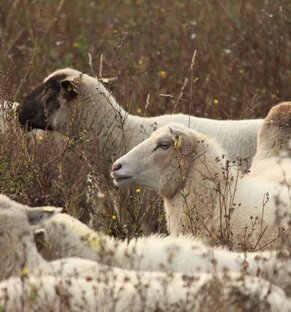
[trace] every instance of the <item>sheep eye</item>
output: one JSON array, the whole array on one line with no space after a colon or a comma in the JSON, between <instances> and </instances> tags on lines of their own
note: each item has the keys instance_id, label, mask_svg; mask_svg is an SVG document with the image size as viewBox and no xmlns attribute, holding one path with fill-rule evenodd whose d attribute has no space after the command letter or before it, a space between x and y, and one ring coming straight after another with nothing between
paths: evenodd
<instances>
[{"instance_id":1,"label":"sheep eye","mask_svg":"<svg viewBox=\"0 0 291 312\"><path fill-rule=\"evenodd\" d=\"M165 150L169 148L170 147L170 143L168 142L161 142L159 145L160 148Z\"/></svg>"},{"instance_id":2,"label":"sheep eye","mask_svg":"<svg viewBox=\"0 0 291 312\"><path fill-rule=\"evenodd\" d=\"M55 80L56 79L52 79L48 81L45 84L45 91L50 90L58 91L60 90L60 86L59 81Z\"/></svg>"}]
</instances>

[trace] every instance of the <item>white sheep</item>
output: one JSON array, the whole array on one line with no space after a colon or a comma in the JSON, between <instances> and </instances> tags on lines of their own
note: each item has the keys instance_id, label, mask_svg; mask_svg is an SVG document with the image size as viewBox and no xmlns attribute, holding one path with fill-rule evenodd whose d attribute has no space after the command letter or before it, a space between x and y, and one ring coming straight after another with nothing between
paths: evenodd
<instances>
[{"instance_id":1,"label":"white sheep","mask_svg":"<svg viewBox=\"0 0 291 312\"><path fill-rule=\"evenodd\" d=\"M48 261L69 257L79 257L96 261L104 264L131 270L146 271L157 271L191 273L207 273L240 272L244 271L247 275L260 276L287 290L291 287L291 258L275 251L253 252L244 253L232 252L223 248L206 246L203 242L190 236L171 236L165 237L157 235L133 239L128 242L115 239L102 233L93 231L78 220L66 214L56 214L42 226L42 231L37 230L35 235L41 255Z\"/></svg>"},{"instance_id":2,"label":"white sheep","mask_svg":"<svg viewBox=\"0 0 291 312\"><path fill-rule=\"evenodd\" d=\"M224 148L227 155L233 160L242 159L242 165L244 169L249 167L248 161L255 155L257 132L259 127L262 123L262 119L254 120L216 120L179 114L167 115L149 118L131 115L120 106L112 95L102 84L98 79L69 68L65 68L54 72L44 79L43 83L28 95L20 106L19 111L19 119L22 124L32 128L52 129L78 137L84 137L91 142L93 138L97 139L105 168L102 173L108 178L108 163L112 163L112 158L116 158L132 148L149 136L153 130L170 122L177 122L204 133L217 140ZM130 213L116 209L122 223L124 218L129 218ZM154 218L150 218L148 212L143 219L145 224ZM143 204L143 215L146 208ZM146 233L153 231L145 229Z\"/></svg>"},{"instance_id":3,"label":"white sheep","mask_svg":"<svg viewBox=\"0 0 291 312\"><path fill-rule=\"evenodd\" d=\"M289 211L290 203L289 189L277 183L267 182L247 177L241 178L232 163L223 158L224 151L215 141L196 131L175 124L160 128L153 133L151 137L144 141L114 163L111 174L116 185L120 186L135 184L152 188L163 196L169 232L174 234L188 232L212 239L218 238L227 242L234 249L247 249L256 250L262 248L280 245L279 232L280 228L276 221L276 214L277 208L284 212Z\"/></svg>"},{"instance_id":4,"label":"white sheep","mask_svg":"<svg viewBox=\"0 0 291 312\"><path fill-rule=\"evenodd\" d=\"M1 251L1 277L16 276L0 282L0 306L6 311L97 311L154 311L159 310L166 311L201 311L208 304L213 307L224 307L231 310L240 307L249 309L270 307L274 311L290 311L291 303L281 288L274 286L270 287L270 283L262 279L232 273L226 274L168 274L160 272L138 272L113 268L91 261L74 258L69 258L48 263L38 254L33 241L32 229L29 224L38 224L60 211L54 207L30 208L9 200L6 196L0 195L0 211L1 233L0 237ZM218 291L220 300L216 303Z\"/></svg>"},{"instance_id":5,"label":"white sheep","mask_svg":"<svg viewBox=\"0 0 291 312\"><path fill-rule=\"evenodd\" d=\"M153 130L170 122L176 122L206 134L215 139L221 144L230 159L237 160L237 158L250 159L255 155L256 147L257 131L262 123L262 119L250 120L215 120L180 114L164 115L150 118L131 115L123 110L112 95L102 84L98 79L69 68L65 68L54 72L44 79L44 83L31 93L19 107L19 119L22 124L27 124L33 127L66 131L71 122L71 117L76 112L72 103L77 97L80 102L76 117L77 121L71 129L74 135L79 135L82 130L98 135L101 139L102 148L118 154L131 149L150 135ZM38 98L43 91L52 96L48 99L44 96ZM43 110L47 106L47 120ZM44 97L48 102L43 102Z\"/></svg>"},{"instance_id":6,"label":"white sheep","mask_svg":"<svg viewBox=\"0 0 291 312\"><path fill-rule=\"evenodd\" d=\"M0 304L5 312L27 312L34 311L45 312L49 311L56 312L79 312L84 311L93 312L97 311L104 312L120 311L137 312L170 311L175 312L226 311L257 311L290 312L291 306L290 300L281 289L261 279L254 277L247 277L243 279L234 274L224 276L199 275L191 278L185 275L181 280L169 275L167 281L156 279L147 284L141 274L135 285L129 277L122 281L108 271L106 281L100 281L89 274L84 278L76 278L72 277L60 278L54 275L37 277L31 276L24 278L14 278L0 283Z\"/></svg>"},{"instance_id":7,"label":"white sheep","mask_svg":"<svg viewBox=\"0 0 291 312\"><path fill-rule=\"evenodd\" d=\"M280 288L270 284L262 279L254 277L246 277L242 279L238 274L218 275L214 276L201 274L191 278L186 275L178 279L168 275L168 281L157 279L149 284L144 281L142 273L136 284L128 278L122 281L109 272L105 275L109 276L106 281L98 281L89 274L83 278L59 278L54 275L36 277L32 276L25 278L14 278L0 283L0 304L6 312L25 312L36 311L43 312L47 311L60 312L77 312L86 311L91 312L100 311L104 312L121 311L137 312L174 311L196 312L205 311L257 311L290 312L291 306L290 300Z\"/></svg>"},{"instance_id":8,"label":"white sheep","mask_svg":"<svg viewBox=\"0 0 291 312\"><path fill-rule=\"evenodd\" d=\"M279 183L291 185L291 160L290 156L291 146L291 102L282 102L274 107L270 110L259 131L257 145L257 151L253 160L249 175L250 177L254 177L270 181L279 182Z\"/></svg>"}]
</instances>

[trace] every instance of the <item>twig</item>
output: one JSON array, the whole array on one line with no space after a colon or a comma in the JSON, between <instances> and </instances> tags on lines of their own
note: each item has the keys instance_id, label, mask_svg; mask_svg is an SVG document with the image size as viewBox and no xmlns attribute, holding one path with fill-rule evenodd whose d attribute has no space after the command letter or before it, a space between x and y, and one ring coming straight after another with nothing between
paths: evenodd
<instances>
[{"instance_id":1,"label":"twig","mask_svg":"<svg viewBox=\"0 0 291 312\"><path fill-rule=\"evenodd\" d=\"M173 110L172 113L173 115L175 111L178 104L184 93L184 91L188 83L189 79L187 78L186 78L182 87L179 97L178 97Z\"/></svg>"},{"instance_id":2,"label":"twig","mask_svg":"<svg viewBox=\"0 0 291 312\"><path fill-rule=\"evenodd\" d=\"M188 109L189 119L188 126L190 129L190 118L192 105L193 89L193 85L197 80L199 78L196 78L193 82L194 68L195 62L197 51L196 49L193 54L191 63L190 68L190 97Z\"/></svg>"}]
</instances>

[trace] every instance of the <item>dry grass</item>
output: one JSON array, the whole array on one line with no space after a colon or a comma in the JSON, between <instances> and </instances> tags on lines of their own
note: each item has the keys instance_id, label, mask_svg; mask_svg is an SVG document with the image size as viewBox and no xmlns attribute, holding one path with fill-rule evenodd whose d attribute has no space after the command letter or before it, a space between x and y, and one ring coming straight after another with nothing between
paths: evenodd
<instances>
[{"instance_id":1,"label":"dry grass","mask_svg":"<svg viewBox=\"0 0 291 312\"><path fill-rule=\"evenodd\" d=\"M118 81L110 86L119 101L130 113L149 116L175 112L181 112L219 119L264 117L271 106L281 101L291 99L291 64L290 60L291 40L291 6L289 0L269 1L221 1L217 0L203 1L146 1L142 0L106 1L25 1L1 1L0 8L0 99L21 101L24 96L49 73L58 68L69 66L88 73L97 74L102 77L118 77ZM26 139L16 125L8 134L9 139L1 138L0 155L0 191L32 206L48 204L65 207L68 212L87 221L89 216L81 212L88 208L84 202L84 181L75 166L73 162L69 171L72 176L73 184L68 183L68 176L61 174L66 152L73 147L68 144L59 158L54 157L54 147L47 145L37 154L31 156L23 146ZM132 213L131 223L121 228L112 211L101 218L107 232L120 236L140 235L140 217L138 207L143 195L133 192L129 200L123 203ZM96 166L103 166L102 161L91 156L97 151L92 146L81 170L89 170ZM73 143L80 149L84 144L83 140ZM84 156L77 154L80 159Z\"/></svg>"},{"instance_id":2,"label":"dry grass","mask_svg":"<svg viewBox=\"0 0 291 312\"><path fill-rule=\"evenodd\" d=\"M290 98L290 45L291 27L290 22L291 8L289 0L269 1L176 1L170 3L165 0L159 1L128 0L119 2L97 1L18 1L3 1L0 6L1 72L10 76L8 95L15 100L20 100L25 93L51 71L68 65L89 73L88 52L92 55L93 69L99 74L99 58L103 55L103 76L118 76L118 82L114 87L114 91L120 103L129 108L135 114L140 107L142 115L147 96L150 93L151 102L148 108L149 116L173 111L175 100L159 97L160 93L178 96L186 77L190 77L190 66L194 50L198 50L193 75L199 79L195 84L192 94L192 113L217 118L263 117L273 104ZM176 110L188 113L189 103L181 101ZM190 95L190 81L182 97L189 100Z\"/></svg>"}]
</instances>

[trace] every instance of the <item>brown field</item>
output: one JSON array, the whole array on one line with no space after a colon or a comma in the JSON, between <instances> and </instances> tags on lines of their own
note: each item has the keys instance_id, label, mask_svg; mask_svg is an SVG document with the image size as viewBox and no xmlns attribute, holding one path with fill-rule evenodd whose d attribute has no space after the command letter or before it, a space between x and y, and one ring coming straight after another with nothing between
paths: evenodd
<instances>
[{"instance_id":1,"label":"brown field","mask_svg":"<svg viewBox=\"0 0 291 312\"><path fill-rule=\"evenodd\" d=\"M121 105L131 113L148 116L176 112L190 113L199 116L221 119L235 119L264 117L272 105L291 98L291 5L289 0L268 1L258 0L242 1L212 0L206 1L184 0L178 1L156 0L90 1L64 0L41 1L16 0L0 2L0 99L19 101L47 75L56 69L68 66L100 77L118 77L117 81L110 87ZM10 131L8 138L0 138L0 191L15 199L33 206L48 204L66 207L67 211L86 220L83 203L84 197L81 178L76 175L73 184L69 184L66 175L62 173L62 154L50 160L49 153L53 154L53 149L46 148L32 157L25 152L23 133L16 127ZM114 214L111 210L104 218L105 230L116 235L123 233ZM140 234L139 223L127 225L128 236ZM137 210L139 205L139 194L135 194L125 204ZM92 152L85 166L97 165ZM74 162L70 170L75 174Z\"/></svg>"}]
</instances>

